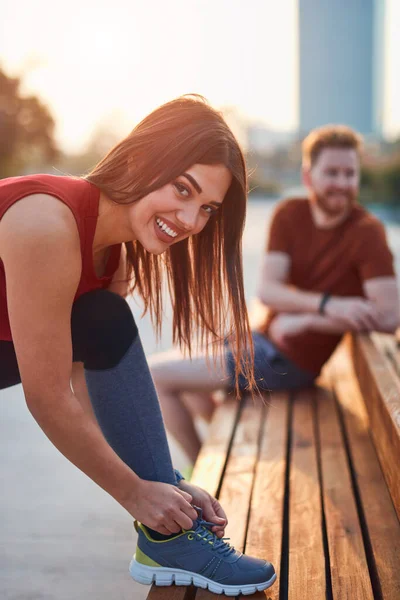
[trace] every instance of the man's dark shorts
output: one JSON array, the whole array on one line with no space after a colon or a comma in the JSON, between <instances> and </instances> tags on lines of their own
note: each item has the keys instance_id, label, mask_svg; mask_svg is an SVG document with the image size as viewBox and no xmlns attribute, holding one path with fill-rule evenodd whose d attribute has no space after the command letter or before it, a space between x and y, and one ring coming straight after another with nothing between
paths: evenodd
<instances>
[{"instance_id":1,"label":"man's dark shorts","mask_svg":"<svg viewBox=\"0 0 400 600\"><path fill-rule=\"evenodd\" d=\"M308 387L313 385L316 375L297 366L289 359L277 349L269 339L260 333L253 332L253 339L255 356L254 369L255 378L259 389L264 391L290 390ZM226 360L231 387L234 388L235 374L234 362L232 354L227 346L226 353ZM240 390L245 391L248 387L247 379L240 374L239 383Z\"/></svg>"}]
</instances>

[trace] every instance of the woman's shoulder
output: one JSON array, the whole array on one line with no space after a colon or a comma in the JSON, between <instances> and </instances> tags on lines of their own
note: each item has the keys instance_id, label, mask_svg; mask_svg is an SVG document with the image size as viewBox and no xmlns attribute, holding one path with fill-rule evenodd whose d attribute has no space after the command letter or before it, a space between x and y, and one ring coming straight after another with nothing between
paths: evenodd
<instances>
[{"instance_id":1,"label":"woman's shoulder","mask_svg":"<svg viewBox=\"0 0 400 600\"><path fill-rule=\"evenodd\" d=\"M58 236L71 235L75 236L76 228L76 220L70 208L66 203L58 201L51 193L44 193L39 191L35 191L23 196L19 201L12 204L5 213L0 221L0 239L12 235L19 239L25 244L31 239L40 238L44 244L51 244L51 240Z\"/></svg>"},{"instance_id":2,"label":"woman's shoulder","mask_svg":"<svg viewBox=\"0 0 400 600\"><path fill-rule=\"evenodd\" d=\"M32 226L45 227L55 219L61 220L60 225L65 221L67 215L72 212L73 218L78 224L85 216L97 216L98 191L92 184L81 178L70 176L64 176L44 174L36 174L27 176L8 178L0 181L0 223L7 213L20 216L29 226L29 220L32 219Z\"/></svg>"},{"instance_id":3,"label":"woman's shoulder","mask_svg":"<svg viewBox=\"0 0 400 600\"><path fill-rule=\"evenodd\" d=\"M59 197L67 198L79 194L84 194L93 188L92 184L82 178L72 176L44 174L35 174L6 178L0 181L0 207L5 203L12 203L25 196L40 193L45 193Z\"/></svg>"},{"instance_id":4,"label":"woman's shoulder","mask_svg":"<svg viewBox=\"0 0 400 600\"><path fill-rule=\"evenodd\" d=\"M15 235L22 236L26 239L26 236L45 234L48 241L57 235L70 231L76 230L76 225L74 217L69 208L64 204L60 202L55 202L52 196L44 194L38 194L27 196L11 207L2 220L1 225L8 230L13 231Z\"/></svg>"}]
</instances>

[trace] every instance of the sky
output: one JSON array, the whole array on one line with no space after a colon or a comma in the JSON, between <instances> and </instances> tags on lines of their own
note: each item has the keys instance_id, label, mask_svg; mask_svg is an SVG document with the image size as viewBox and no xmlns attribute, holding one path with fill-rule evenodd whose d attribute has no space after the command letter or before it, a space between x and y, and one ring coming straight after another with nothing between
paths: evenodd
<instances>
[{"instance_id":1,"label":"sky","mask_svg":"<svg viewBox=\"0 0 400 600\"><path fill-rule=\"evenodd\" d=\"M23 75L24 93L35 93L49 106L57 122L56 136L61 146L70 151L77 151L85 147L99 123L114 130L117 136L126 134L139 120L159 105L181 94L195 92L203 95L216 107L232 106L247 119L260 122L277 130L289 131L296 129L298 120L297 23L297 0L130 0L34 0L2 0L0 31L0 65L8 75ZM400 135L400 21L400 0L386 0L386 38L384 131L390 136Z\"/></svg>"}]
</instances>

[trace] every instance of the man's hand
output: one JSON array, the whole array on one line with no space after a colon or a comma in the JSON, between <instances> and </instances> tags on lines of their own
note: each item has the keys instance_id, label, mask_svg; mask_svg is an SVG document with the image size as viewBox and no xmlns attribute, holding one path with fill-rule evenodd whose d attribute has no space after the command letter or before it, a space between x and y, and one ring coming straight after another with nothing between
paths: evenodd
<instances>
[{"instance_id":1,"label":"man's hand","mask_svg":"<svg viewBox=\"0 0 400 600\"><path fill-rule=\"evenodd\" d=\"M268 336L272 342L276 343L278 346L283 343L286 338L295 336L303 333L309 329L311 315L305 314L293 314L281 313L274 317L268 331Z\"/></svg>"},{"instance_id":2,"label":"man's hand","mask_svg":"<svg viewBox=\"0 0 400 600\"><path fill-rule=\"evenodd\" d=\"M197 506L203 510L203 516L206 521L216 523L216 526L211 529L220 539L224 536L225 528L228 522L224 511L219 502L206 491L199 487L182 480L179 484L179 489L191 495L193 505Z\"/></svg>"},{"instance_id":3,"label":"man's hand","mask_svg":"<svg viewBox=\"0 0 400 600\"><path fill-rule=\"evenodd\" d=\"M342 323L350 330L355 331L369 331L379 329L379 321L381 316L378 310L371 301L356 297L341 298L339 297L332 297L327 302L325 306L325 315Z\"/></svg>"}]
</instances>

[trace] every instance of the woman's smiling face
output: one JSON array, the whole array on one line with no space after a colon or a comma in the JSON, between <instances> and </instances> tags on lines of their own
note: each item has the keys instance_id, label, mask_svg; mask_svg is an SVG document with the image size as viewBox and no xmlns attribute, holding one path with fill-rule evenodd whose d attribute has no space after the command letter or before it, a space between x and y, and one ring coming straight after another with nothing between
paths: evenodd
<instances>
[{"instance_id":1,"label":"woman's smiling face","mask_svg":"<svg viewBox=\"0 0 400 600\"><path fill-rule=\"evenodd\" d=\"M133 239L137 239L147 251L156 254L161 254L172 244L199 233L205 226L212 215L219 210L225 196L231 184L232 176L228 168L223 165L208 165L196 164L188 169L174 180L131 205L129 211L130 227L133 233Z\"/></svg>"}]
</instances>

